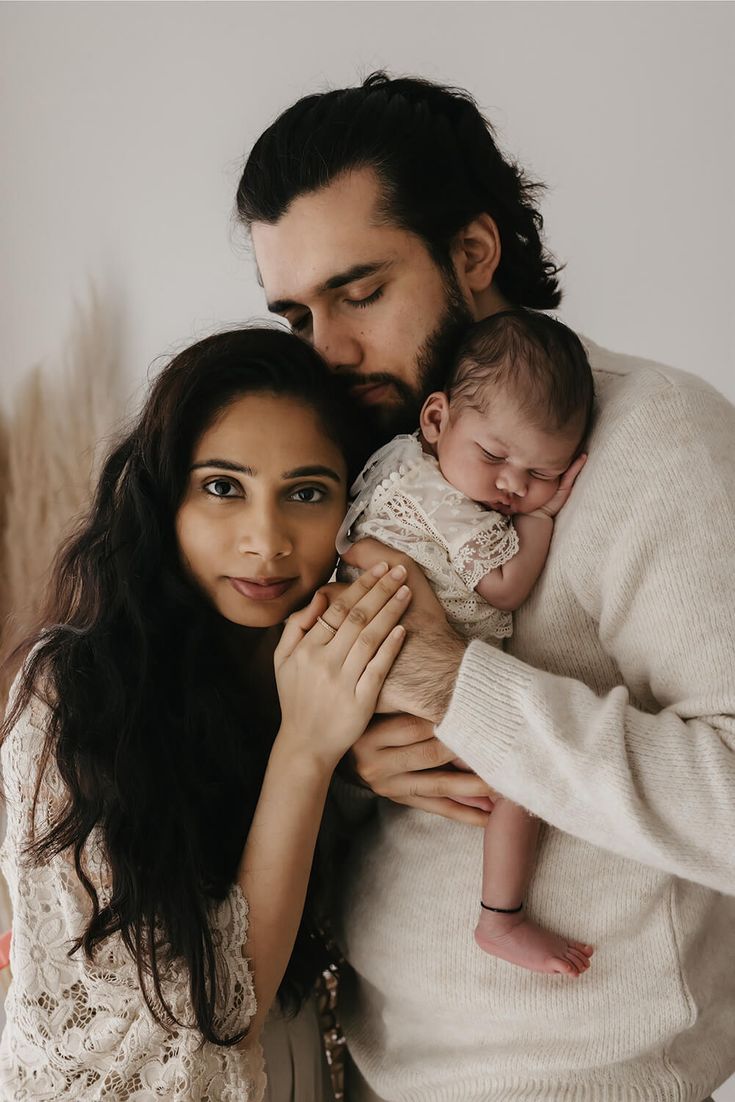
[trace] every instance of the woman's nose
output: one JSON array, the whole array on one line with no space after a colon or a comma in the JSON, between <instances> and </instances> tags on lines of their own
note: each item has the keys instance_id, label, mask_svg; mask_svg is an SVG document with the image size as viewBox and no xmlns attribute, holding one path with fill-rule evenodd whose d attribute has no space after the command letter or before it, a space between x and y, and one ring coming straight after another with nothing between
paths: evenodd
<instances>
[{"instance_id":1,"label":"woman's nose","mask_svg":"<svg viewBox=\"0 0 735 1102\"><path fill-rule=\"evenodd\" d=\"M293 550L293 544L285 525L269 511L256 515L251 510L239 537L238 548L240 554L256 556L265 561L269 561L290 555Z\"/></svg>"}]
</instances>

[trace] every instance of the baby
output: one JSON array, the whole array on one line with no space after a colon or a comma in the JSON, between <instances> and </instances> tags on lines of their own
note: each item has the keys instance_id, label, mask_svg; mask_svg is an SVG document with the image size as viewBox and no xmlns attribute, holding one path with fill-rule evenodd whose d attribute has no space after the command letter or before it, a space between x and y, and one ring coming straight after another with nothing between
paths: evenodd
<instances>
[{"instance_id":1,"label":"baby","mask_svg":"<svg viewBox=\"0 0 735 1102\"><path fill-rule=\"evenodd\" d=\"M497 645L512 633L512 612L526 600L544 567L557 517L586 458L582 451L592 417L593 383L587 356L575 333L544 314L508 309L472 326L461 344L445 391L431 393L422 407L418 432L398 436L372 456L351 489L355 497L338 536L339 553L361 538L372 537L407 554L423 568L453 626L463 635ZM485 952L534 971L578 975L588 968L592 947L543 929L524 912L524 900L534 861L540 821L510 801L499 797L485 827L481 908L474 939Z\"/></svg>"}]
</instances>

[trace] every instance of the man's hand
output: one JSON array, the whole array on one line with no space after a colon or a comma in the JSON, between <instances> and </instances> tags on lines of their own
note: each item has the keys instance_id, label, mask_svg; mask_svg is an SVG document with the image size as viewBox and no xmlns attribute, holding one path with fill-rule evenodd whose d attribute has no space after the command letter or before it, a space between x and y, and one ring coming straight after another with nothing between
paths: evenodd
<instances>
[{"instance_id":1,"label":"man's hand","mask_svg":"<svg viewBox=\"0 0 735 1102\"><path fill-rule=\"evenodd\" d=\"M455 758L454 753L435 737L431 722L408 715L377 716L347 755L347 762L361 780L377 794L389 798L395 802L443 816L468 825L485 826L488 816L487 812L455 802L455 798L484 798L489 808L495 795L485 782L473 773L444 768Z\"/></svg>"},{"instance_id":2,"label":"man's hand","mask_svg":"<svg viewBox=\"0 0 735 1102\"><path fill-rule=\"evenodd\" d=\"M401 622L407 630L407 636L401 652L393 666L381 692L376 710L381 713L405 712L439 724L448 707L466 644L448 623L442 608L420 568L407 556L371 539L365 539L351 546L344 556L346 562L363 571L384 560L392 566L402 563L409 573L406 581L412 592L412 602Z\"/></svg>"}]
</instances>

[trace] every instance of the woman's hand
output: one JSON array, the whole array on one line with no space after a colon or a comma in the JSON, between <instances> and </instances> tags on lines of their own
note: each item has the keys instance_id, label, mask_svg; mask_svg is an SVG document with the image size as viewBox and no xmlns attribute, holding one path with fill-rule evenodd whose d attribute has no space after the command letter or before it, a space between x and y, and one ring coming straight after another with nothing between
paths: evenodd
<instances>
[{"instance_id":1,"label":"woman's hand","mask_svg":"<svg viewBox=\"0 0 735 1102\"><path fill-rule=\"evenodd\" d=\"M377 711L384 713L405 712L438 724L444 716L450 700L459 667L467 645L448 623L444 611L419 566L408 557L372 539L364 539L351 546L342 558L352 566L368 572L377 561L387 560L391 565L402 564L407 568L407 578L412 594L411 609L403 622L408 634L406 644L390 672L379 698Z\"/></svg>"},{"instance_id":2,"label":"woman's hand","mask_svg":"<svg viewBox=\"0 0 735 1102\"><path fill-rule=\"evenodd\" d=\"M494 794L484 781L472 773L461 772L451 767L455 755L434 736L432 724L440 722L446 711L466 645L447 622L445 614L421 569L409 557L374 540L366 538L351 546L343 558L352 566L368 571L377 560L406 565L412 596L411 606L403 622L407 629L406 643L387 677L379 697L377 711L397 714L376 717L345 759L345 768L380 796L472 825L484 825ZM334 602L346 591L338 582L322 588ZM484 808L470 807L456 801L468 799L488 800Z\"/></svg>"},{"instance_id":3,"label":"woman's hand","mask_svg":"<svg viewBox=\"0 0 735 1102\"><path fill-rule=\"evenodd\" d=\"M302 914L313 854L332 772L342 756L363 731L373 713L382 684L401 647L405 633L398 623L410 600L405 568L391 571L383 561L343 591L330 607L325 594L318 592L309 607L289 617L273 658L283 720L270 754L261 791L238 871L238 882L250 906L245 954L251 963L258 1011L249 1023L247 1044L257 1037L286 969Z\"/></svg>"},{"instance_id":4,"label":"woman's hand","mask_svg":"<svg viewBox=\"0 0 735 1102\"><path fill-rule=\"evenodd\" d=\"M282 715L278 741L304 753L330 772L366 727L373 714L382 686L404 642L405 630L398 623L410 601L410 590L404 583L407 571L402 565L390 569L385 561L374 565L329 605L325 594L317 593L308 607L289 617L273 658Z\"/></svg>"}]
</instances>

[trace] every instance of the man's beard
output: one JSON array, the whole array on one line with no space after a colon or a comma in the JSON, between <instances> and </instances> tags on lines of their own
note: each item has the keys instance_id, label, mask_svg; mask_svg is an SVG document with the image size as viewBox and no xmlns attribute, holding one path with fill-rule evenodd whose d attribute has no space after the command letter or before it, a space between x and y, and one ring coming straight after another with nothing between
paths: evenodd
<instances>
[{"instance_id":1,"label":"man's beard","mask_svg":"<svg viewBox=\"0 0 735 1102\"><path fill-rule=\"evenodd\" d=\"M376 434L383 443L398 433L414 432L418 425L420 411L427 396L434 391L442 389L447 379L459 341L474 318L462 294L453 267L442 267L443 286L445 293L444 310L436 326L418 350L416 357L416 386L412 387L403 380L390 375L385 376L384 381L391 384L399 399L397 403L384 407L365 410L373 419Z\"/></svg>"}]
</instances>

